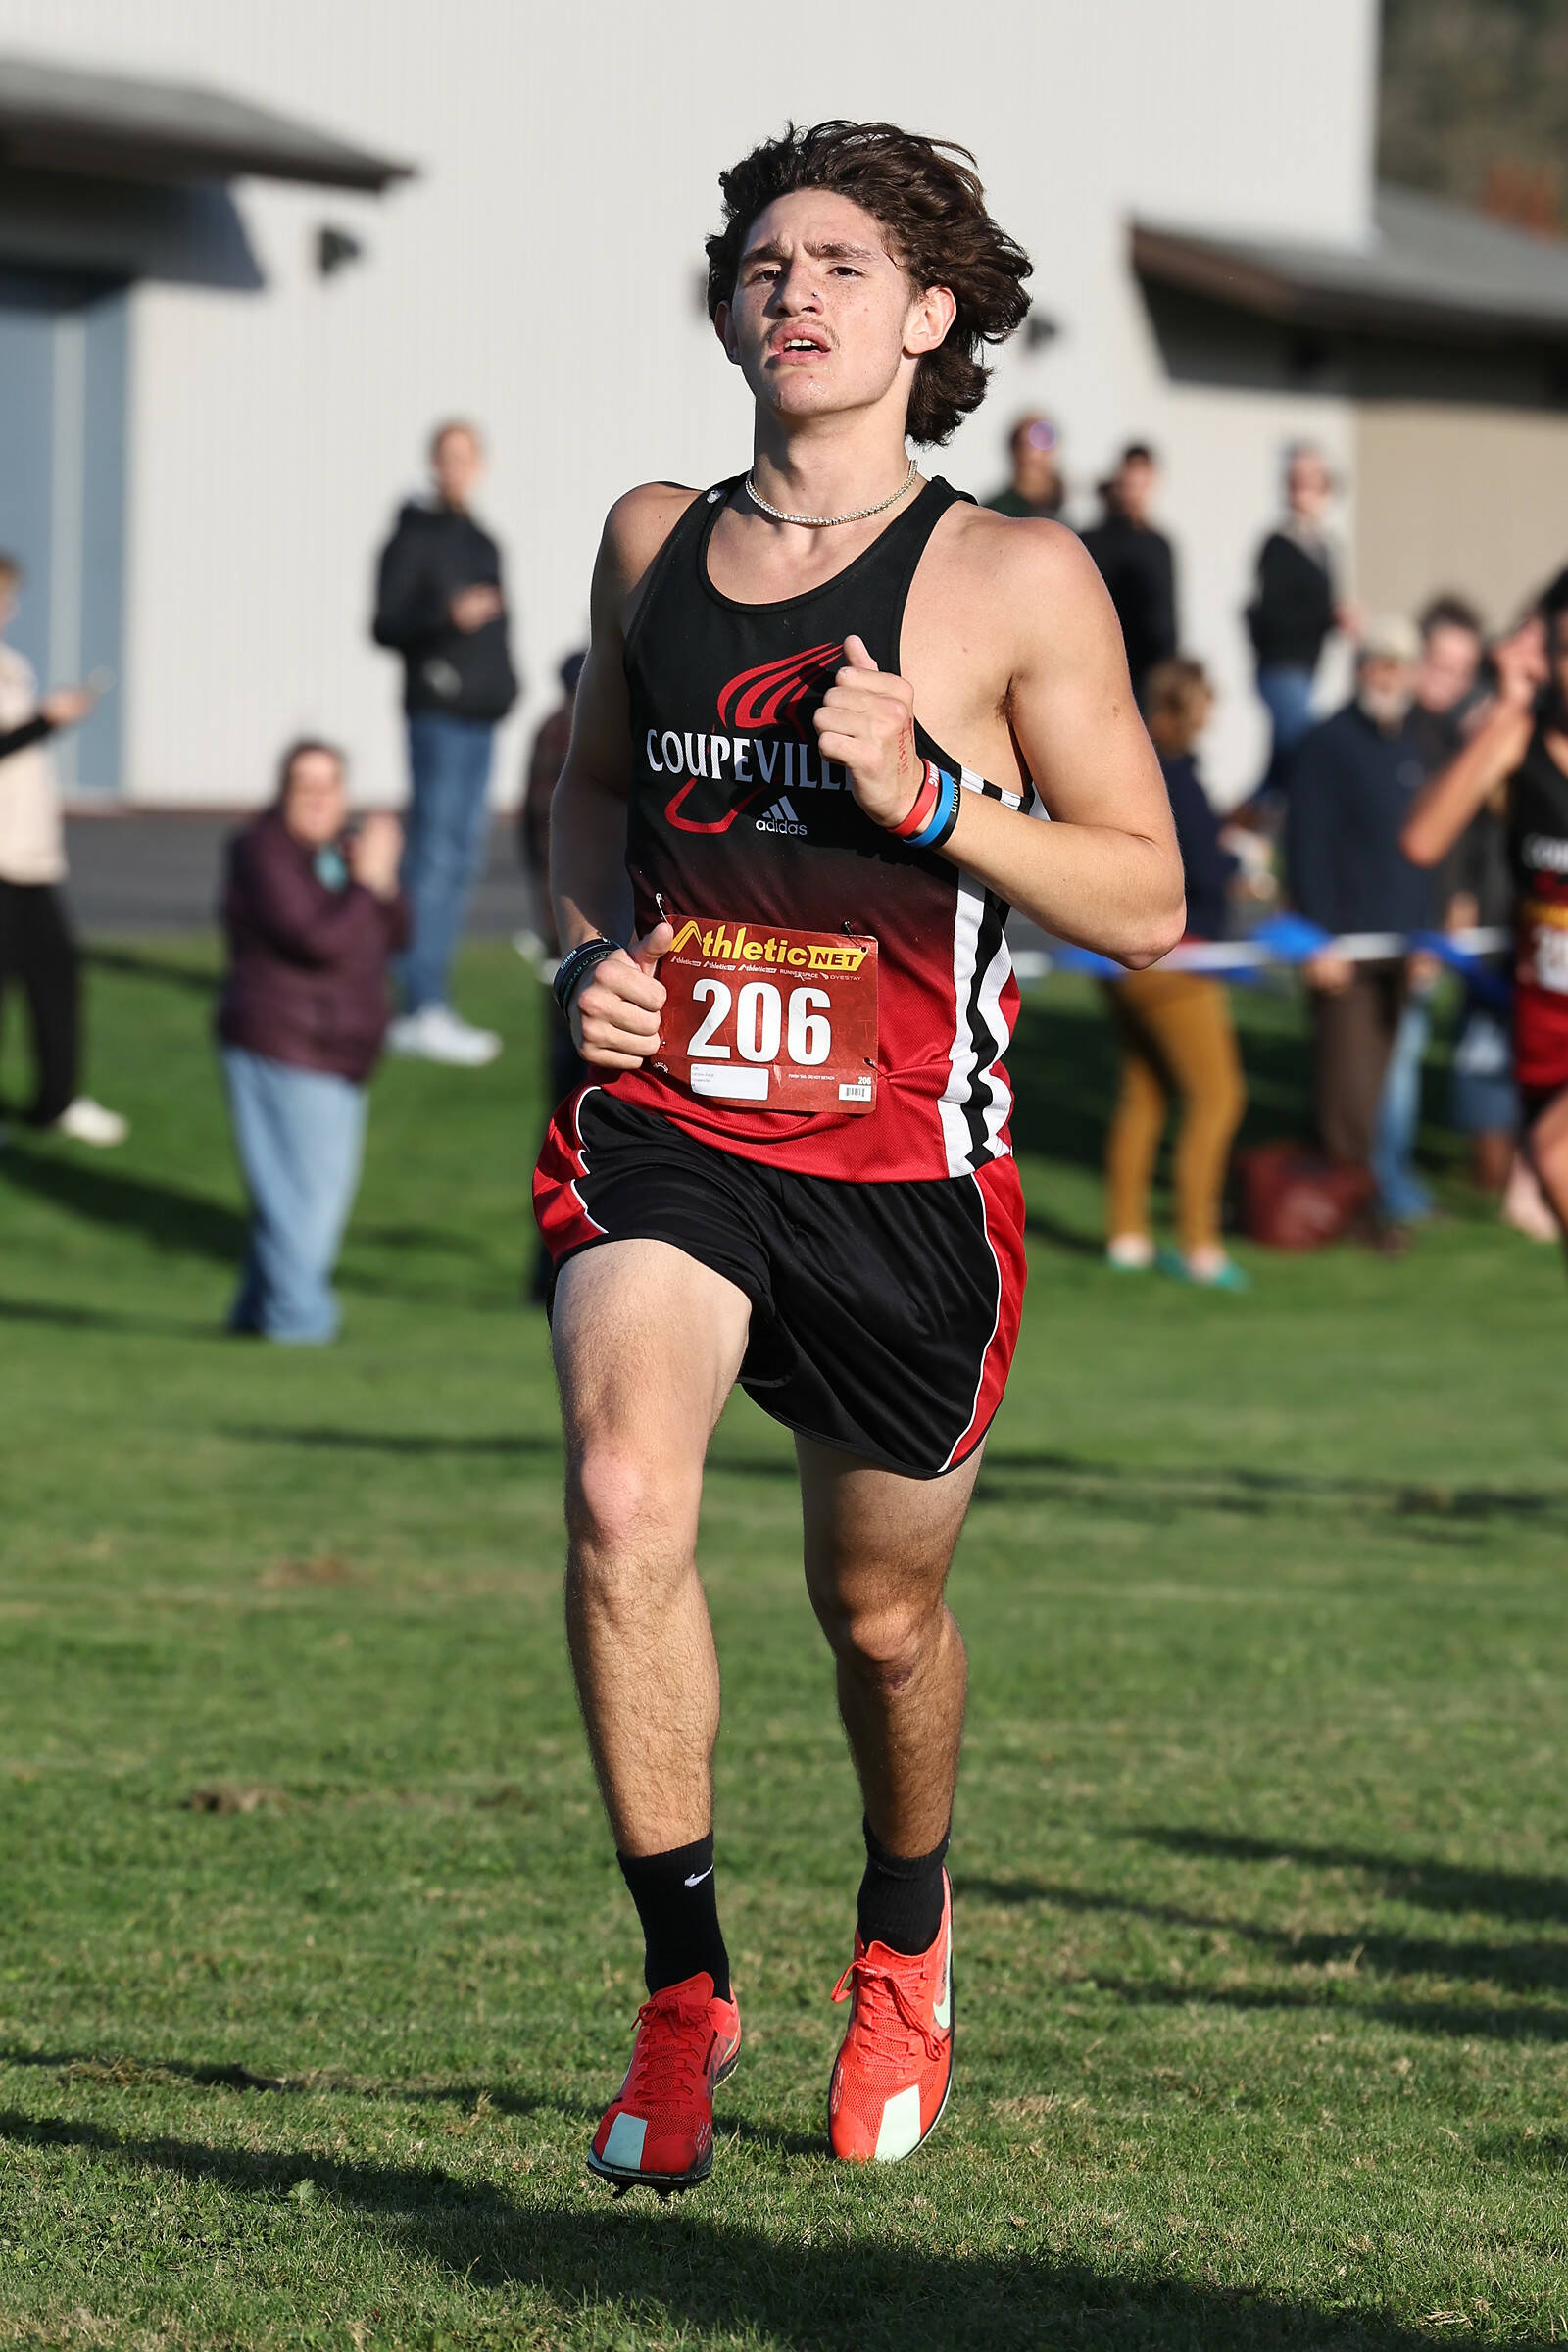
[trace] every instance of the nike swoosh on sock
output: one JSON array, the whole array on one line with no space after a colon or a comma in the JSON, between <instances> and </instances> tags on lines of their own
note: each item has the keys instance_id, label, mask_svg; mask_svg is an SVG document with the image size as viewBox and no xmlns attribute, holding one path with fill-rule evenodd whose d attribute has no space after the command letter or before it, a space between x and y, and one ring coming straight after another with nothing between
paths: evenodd
<instances>
[{"instance_id":1,"label":"nike swoosh on sock","mask_svg":"<svg viewBox=\"0 0 1568 2352\"><path fill-rule=\"evenodd\" d=\"M684 1878L685 1886L692 1887L700 1884L712 1874L714 1865L710 1864L704 1872Z\"/></svg>"}]
</instances>

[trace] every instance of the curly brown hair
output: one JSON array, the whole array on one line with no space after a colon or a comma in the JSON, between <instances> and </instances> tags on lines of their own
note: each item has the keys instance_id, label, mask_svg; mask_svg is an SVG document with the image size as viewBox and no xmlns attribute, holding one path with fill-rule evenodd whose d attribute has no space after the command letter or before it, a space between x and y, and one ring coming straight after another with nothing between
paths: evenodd
<instances>
[{"instance_id":1,"label":"curly brown hair","mask_svg":"<svg viewBox=\"0 0 1568 2352\"><path fill-rule=\"evenodd\" d=\"M944 343L917 363L907 420L908 435L919 444L943 444L984 398L989 371L978 357L984 345L1000 343L1019 327L1030 306L1022 285L1033 266L1020 247L991 219L971 153L954 142L911 133L886 122L858 122L836 119L803 128L791 122L779 138L763 142L720 176L725 225L707 240L709 316L732 298L745 236L761 212L780 196L809 189L826 189L848 197L874 218L890 237L895 257L918 287L946 286L956 298L956 316Z\"/></svg>"}]
</instances>

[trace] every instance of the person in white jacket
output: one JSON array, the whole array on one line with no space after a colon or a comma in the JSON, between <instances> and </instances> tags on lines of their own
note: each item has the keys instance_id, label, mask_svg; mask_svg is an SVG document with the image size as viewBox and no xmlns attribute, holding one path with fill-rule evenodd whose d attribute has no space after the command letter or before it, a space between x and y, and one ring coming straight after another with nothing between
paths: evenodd
<instances>
[{"instance_id":1,"label":"person in white jacket","mask_svg":"<svg viewBox=\"0 0 1568 2352\"><path fill-rule=\"evenodd\" d=\"M125 1119L78 1091L80 1054L79 956L59 889L67 873L58 784L46 741L54 732L88 715L97 698L89 687L64 689L39 697L31 664L3 638L21 592L22 570L17 559L0 554L0 1005L10 983L20 983L28 1004L36 1079L27 1122L96 1147L117 1146L129 1133Z\"/></svg>"}]
</instances>

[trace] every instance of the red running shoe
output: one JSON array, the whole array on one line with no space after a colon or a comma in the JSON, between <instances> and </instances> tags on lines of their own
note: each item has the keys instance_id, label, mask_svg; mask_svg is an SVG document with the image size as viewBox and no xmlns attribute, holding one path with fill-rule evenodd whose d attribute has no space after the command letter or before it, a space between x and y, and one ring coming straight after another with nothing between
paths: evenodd
<instances>
[{"instance_id":1,"label":"red running shoe","mask_svg":"<svg viewBox=\"0 0 1568 2352\"><path fill-rule=\"evenodd\" d=\"M662 2197L692 2187L708 2177L712 2162L712 2093L736 2064L742 2035L735 2001L715 1997L711 1977L705 1972L658 1992L640 2007L633 2056L621 2089L601 2120L586 2160L591 2170L615 2184L619 2193L638 2184L653 2186Z\"/></svg>"},{"instance_id":2,"label":"red running shoe","mask_svg":"<svg viewBox=\"0 0 1568 2352\"><path fill-rule=\"evenodd\" d=\"M931 2133L946 2108L953 2079L953 2029L951 1886L944 1871L944 1906L940 1932L927 1953L908 1958L876 1941L867 1950L857 1932L854 1958L833 1991L833 2001L853 2000L850 2022L832 2075L829 2105L829 2135L833 2155L844 2160L893 2162L907 2156Z\"/></svg>"}]
</instances>

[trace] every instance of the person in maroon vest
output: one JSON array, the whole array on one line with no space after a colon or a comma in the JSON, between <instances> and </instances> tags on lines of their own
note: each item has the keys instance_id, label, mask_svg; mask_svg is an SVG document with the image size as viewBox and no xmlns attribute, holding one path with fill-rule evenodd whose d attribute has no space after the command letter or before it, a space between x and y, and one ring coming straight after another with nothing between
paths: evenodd
<instances>
[{"instance_id":1,"label":"person in maroon vest","mask_svg":"<svg viewBox=\"0 0 1568 2352\"><path fill-rule=\"evenodd\" d=\"M228 1330L277 1341L320 1344L334 1338L340 1319L330 1278L359 1181L368 1081L387 1032L389 961L408 936L407 906L397 884L403 833L396 817L380 811L348 828L344 756L329 744L310 740L295 743L282 758L276 802L230 843L221 913L230 961L216 1022L238 1157L252 1205L247 1247Z\"/></svg>"}]
</instances>

